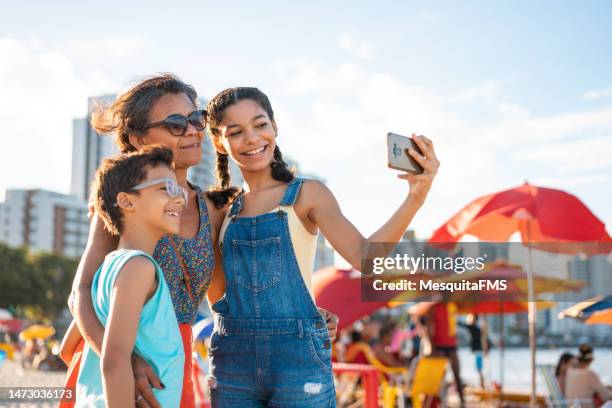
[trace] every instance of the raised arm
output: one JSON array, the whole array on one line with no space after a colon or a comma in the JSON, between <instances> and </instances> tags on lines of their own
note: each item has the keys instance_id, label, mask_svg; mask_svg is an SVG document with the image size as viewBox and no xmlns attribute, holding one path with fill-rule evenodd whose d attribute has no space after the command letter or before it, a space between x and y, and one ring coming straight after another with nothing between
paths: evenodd
<instances>
[{"instance_id":1,"label":"raised arm","mask_svg":"<svg viewBox=\"0 0 612 408\"><path fill-rule=\"evenodd\" d=\"M93 309L91 294L91 287L94 275L108 253L116 249L117 243L117 239L111 235L105 230L103 222L98 216L94 214L92 220L87 245L79 264L73 284L73 293L71 297L70 308L81 334L88 344L96 354L101 355L102 344L104 333L104 328L100 323Z\"/></svg>"},{"instance_id":2,"label":"raised arm","mask_svg":"<svg viewBox=\"0 0 612 408\"><path fill-rule=\"evenodd\" d=\"M432 142L423 136L412 136L423 153L423 156L410 148L409 154L425 169L422 174L407 173L398 175L399 178L409 181L409 193L400 206L382 227L366 239L347 218L343 215L336 199L327 187L318 182L308 183L305 187L310 190L308 194L309 200L309 219L318 226L323 234L338 253L352 265L357 270L361 270L361 259L366 255L370 256L374 254L370 250L370 243L394 243L400 240L417 212L423 204L430 189L434 178L438 170L439 164L434 151ZM386 256L377 251L375 256Z\"/></svg>"},{"instance_id":3,"label":"raised arm","mask_svg":"<svg viewBox=\"0 0 612 408\"><path fill-rule=\"evenodd\" d=\"M127 262L117 277L113 288L106 332L103 343L101 361L105 399L107 406L112 407L135 407L135 390L134 373L132 369L131 358L143 306L147 298L154 292L156 287L155 276L155 267L151 261L143 257L134 257Z\"/></svg>"}]
</instances>

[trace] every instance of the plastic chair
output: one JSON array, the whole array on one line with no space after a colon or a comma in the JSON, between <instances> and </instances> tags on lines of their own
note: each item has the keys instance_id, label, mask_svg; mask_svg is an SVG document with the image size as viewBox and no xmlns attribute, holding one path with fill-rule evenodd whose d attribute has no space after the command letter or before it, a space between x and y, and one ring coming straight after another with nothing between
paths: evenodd
<instances>
[{"instance_id":1,"label":"plastic chair","mask_svg":"<svg viewBox=\"0 0 612 408\"><path fill-rule=\"evenodd\" d=\"M396 405L403 408L404 396L404 392L402 388L402 376L408 373L408 367L392 367L384 365L375 355L370 346L366 343L358 343L351 346L352 354L356 355L359 351L363 354L370 365L374 366L379 372L380 382L382 386L383 408L394 408ZM388 376L394 381L390 381L387 377Z\"/></svg>"},{"instance_id":2,"label":"plastic chair","mask_svg":"<svg viewBox=\"0 0 612 408\"><path fill-rule=\"evenodd\" d=\"M413 380L411 391L412 404L414 408L427 408L431 406L432 401L435 396L439 395L442 384L445 376L448 363L448 359L440 357L423 357L418 361Z\"/></svg>"}]
</instances>

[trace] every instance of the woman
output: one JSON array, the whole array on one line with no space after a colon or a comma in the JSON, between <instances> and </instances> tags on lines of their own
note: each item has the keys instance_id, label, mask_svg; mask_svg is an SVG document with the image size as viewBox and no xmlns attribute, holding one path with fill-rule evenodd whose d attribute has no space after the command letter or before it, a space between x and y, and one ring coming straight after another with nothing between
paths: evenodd
<instances>
[{"instance_id":1,"label":"woman","mask_svg":"<svg viewBox=\"0 0 612 408\"><path fill-rule=\"evenodd\" d=\"M597 374L589 368L594 359L593 351L593 347L588 344L583 344L579 347L578 362L578 367L569 367L567 371L565 391L566 398L570 403L578 399L581 407L593 407L600 406L602 403L612 399L612 392L602 384Z\"/></svg>"},{"instance_id":2,"label":"woman","mask_svg":"<svg viewBox=\"0 0 612 408\"><path fill-rule=\"evenodd\" d=\"M331 343L321 316L316 309L310 287L316 238L319 228L331 244L355 269L361 269L362 249L376 242L398 242L426 198L439 165L430 140L422 136L412 136L424 155L411 149L409 154L425 169L423 174L403 174L398 177L409 181L409 193L393 216L371 237L366 238L344 217L333 194L321 183L294 177L284 161L276 141L277 129L269 99L258 88L229 88L211 99L207 107L208 125L218 156L219 192L213 196L219 206L231 200L232 204L221 230L220 241L226 285L226 295L213 305L216 322L210 345L211 369L210 382L213 407L297 406L304 407L335 407L335 394L331 366ZM236 195L236 189L229 189L228 155L237 164L245 181L243 191Z\"/></svg>"},{"instance_id":3,"label":"woman","mask_svg":"<svg viewBox=\"0 0 612 408\"><path fill-rule=\"evenodd\" d=\"M573 354L565 352L561 355L555 369L555 376L557 380L560 389L563 395L565 395L567 370L571 367L574 367L577 363L577 361Z\"/></svg>"},{"instance_id":4,"label":"woman","mask_svg":"<svg viewBox=\"0 0 612 408\"><path fill-rule=\"evenodd\" d=\"M218 232L227 210L224 206L215 206L207 194L187 180L188 169L201 161L201 143L204 136L205 113L197 109L195 89L169 73L147 78L119 96L113 105L97 107L92 114L92 125L99 133L114 133L116 142L121 152L125 153L138 150L150 144L161 144L173 151L177 183L188 192L187 202L181 214L180 229L177 235L164 237L158 242L153 257L160 264L169 288L182 336L185 355L191 356L191 327L197 315L197 308L206 294L209 304L216 302L225 292L225 284L217 247ZM100 355L104 330L93 310L90 293L93 276L107 254L116 249L117 241L105 230L99 217L94 215L90 229L88 244L80 262L73 286L72 311L82 335L96 353ZM133 366L137 389L136 393L139 406L159 407L151 390L151 386L162 389L163 385L148 364L138 357L133 356ZM181 407L196 406L191 379L191 359L186 357ZM334 318L326 313L330 330L334 334L336 325Z\"/></svg>"}]
</instances>

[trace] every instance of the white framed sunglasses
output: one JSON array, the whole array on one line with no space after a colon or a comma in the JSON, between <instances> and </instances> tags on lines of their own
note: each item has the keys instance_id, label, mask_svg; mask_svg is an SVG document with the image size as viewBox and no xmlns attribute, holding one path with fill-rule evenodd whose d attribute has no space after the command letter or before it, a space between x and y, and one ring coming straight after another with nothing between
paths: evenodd
<instances>
[{"instance_id":1,"label":"white framed sunglasses","mask_svg":"<svg viewBox=\"0 0 612 408\"><path fill-rule=\"evenodd\" d=\"M160 184L165 183L166 191L168 195L172 198L176 198L181 197L184 199L184 203L187 204L188 200L188 193L183 187L179 186L177 182L173 179L169 178L160 178L141 183L129 189L138 191L146 188Z\"/></svg>"}]
</instances>

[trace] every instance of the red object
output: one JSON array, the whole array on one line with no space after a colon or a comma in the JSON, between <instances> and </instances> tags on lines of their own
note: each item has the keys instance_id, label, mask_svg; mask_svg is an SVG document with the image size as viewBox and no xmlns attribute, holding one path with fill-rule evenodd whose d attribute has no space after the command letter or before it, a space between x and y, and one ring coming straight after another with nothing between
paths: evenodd
<instances>
[{"instance_id":1,"label":"red object","mask_svg":"<svg viewBox=\"0 0 612 408\"><path fill-rule=\"evenodd\" d=\"M372 288L371 280L378 278L374 276L363 276L359 271L340 269L333 267L326 267L313 273L312 290L317 306L326 309L339 316L338 330L348 327L359 319L383 307L392 307L391 302L396 301L407 292L399 292L394 294L389 291L380 293L380 301L363 301L364 288ZM425 273L419 273L395 277L418 281ZM414 300L409 298L401 301Z\"/></svg>"},{"instance_id":2,"label":"red object","mask_svg":"<svg viewBox=\"0 0 612 408\"><path fill-rule=\"evenodd\" d=\"M197 397L196 404L197 408L210 408L210 401L204 389L201 385L202 381L205 381L206 375L200 366L195 358L193 358L192 365L192 372L194 387L194 391Z\"/></svg>"},{"instance_id":3,"label":"red object","mask_svg":"<svg viewBox=\"0 0 612 408\"><path fill-rule=\"evenodd\" d=\"M333 370L335 374L350 373L356 373L360 375L362 380L362 384L365 392L364 400L364 408L378 408L378 391L379 383L378 370L374 367L370 365L338 363L333 363Z\"/></svg>"},{"instance_id":4,"label":"red object","mask_svg":"<svg viewBox=\"0 0 612 408\"><path fill-rule=\"evenodd\" d=\"M181 398L180 408L196 408L194 390L192 378L192 351L191 347L192 343L192 330L190 324L179 324L179 327L183 343L185 358L183 382L183 386Z\"/></svg>"},{"instance_id":5,"label":"red object","mask_svg":"<svg viewBox=\"0 0 612 408\"><path fill-rule=\"evenodd\" d=\"M355 271L338 269L334 267L327 267L313 273L312 290L317 306L326 309L339 316L339 321L338 330L341 330L355 322L357 320L383 307L387 306L388 302L366 302L362 301L361 290L361 274Z\"/></svg>"},{"instance_id":6,"label":"red object","mask_svg":"<svg viewBox=\"0 0 612 408\"><path fill-rule=\"evenodd\" d=\"M572 254L581 253L589 255L611 252L612 248L612 239L606 231L604 224L575 196L560 190L533 186L525 182L522 186L478 198L465 207L434 232L429 242L438 243L442 246L451 247L467 233L486 241L506 241L515 231L520 231L523 243L528 243L535 248L542 243L542 248L547 251ZM553 250L554 243L560 244Z\"/></svg>"},{"instance_id":7,"label":"red object","mask_svg":"<svg viewBox=\"0 0 612 408\"><path fill-rule=\"evenodd\" d=\"M24 328L26 326L27 322L24 320L14 318L12 319L4 320L0 320L0 327L7 331L11 333L17 333L21 332Z\"/></svg>"},{"instance_id":8,"label":"red object","mask_svg":"<svg viewBox=\"0 0 612 408\"><path fill-rule=\"evenodd\" d=\"M449 309L449 303L445 302L440 302L432 306L432 315L434 327L434 333L431 342L434 347L456 347L457 344L456 339L455 329L450 326L455 324L454 322L454 317L448 316L451 312Z\"/></svg>"},{"instance_id":9,"label":"red object","mask_svg":"<svg viewBox=\"0 0 612 408\"><path fill-rule=\"evenodd\" d=\"M71 392L73 397L75 397L77 380L80 367L81 358L83 349L85 343L83 339L81 339L76 346L73 354L70 359L68 367L64 389L68 391L69 389ZM73 408L75 404L75 398L72 398L72 401L62 401L58 404L58 408Z\"/></svg>"}]
</instances>

